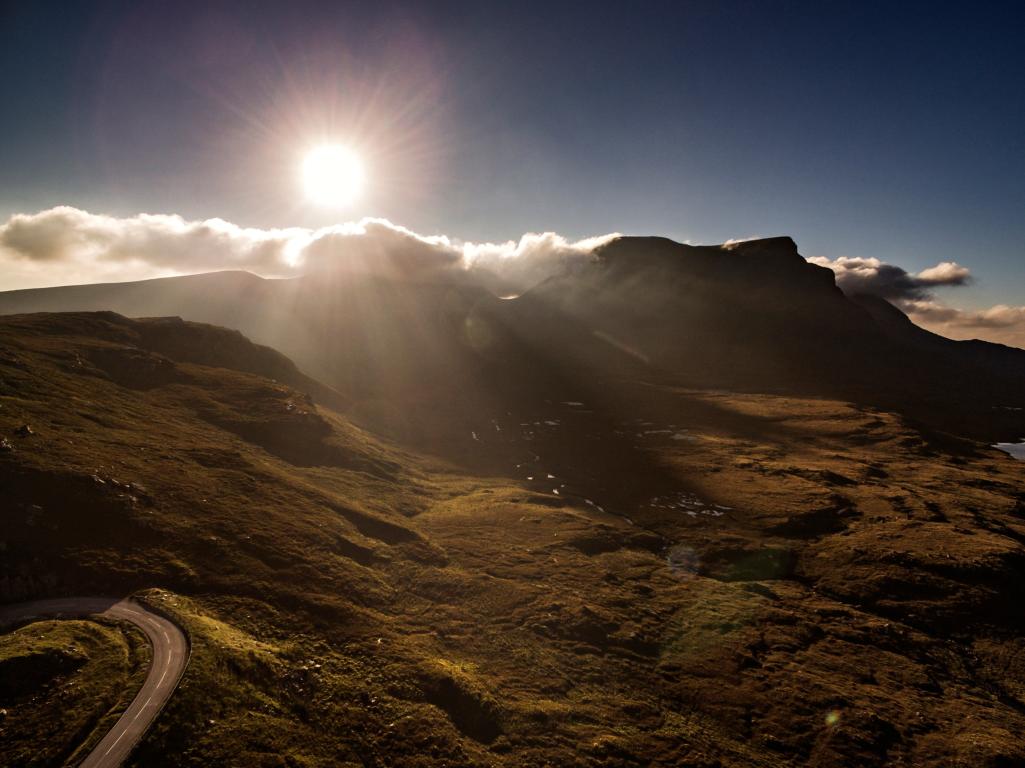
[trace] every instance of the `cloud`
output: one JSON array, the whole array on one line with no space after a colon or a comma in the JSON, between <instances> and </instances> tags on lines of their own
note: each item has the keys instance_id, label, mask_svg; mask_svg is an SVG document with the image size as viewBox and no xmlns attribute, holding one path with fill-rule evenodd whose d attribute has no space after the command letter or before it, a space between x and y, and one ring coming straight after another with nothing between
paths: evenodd
<instances>
[{"instance_id":1,"label":"cloud","mask_svg":"<svg viewBox=\"0 0 1025 768\"><path fill-rule=\"evenodd\" d=\"M463 262L469 269L486 270L508 283L510 287L522 290L538 283L554 274L561 273L591 259L595 248L620 236L619 232L572 241L554 232L524 234L518 241L508 241L501 243L463 244Z\"/></svg>"},{"instance_id":2,"label":"cloud","mask_svg":"<svg viewBox=\"0 0 1025 768\"><path fill-rule=\"evenodd\" d=\"M1002 343L1025 347L1025 306L996 305L982 310L965 310L947 306L934 300L906 302L903 308L915 322L948 337L961 339L982 337Z\"/></svg>"},{"instance_id":3,"label":"cloud","mask_svg":"<svg viewBox=\"0 0 1025 768\"><path fill-rule=\"evenodd\" d=\"M305 273L321 273L340 271L373 272L383 274L419 274L452 268L460 265L460 252L446 236L423 236L382 219L365 219L361 221L333 226L310 232L303 241L294 245L293 262L296 269Z\"/></svg>"},{"instance_id":4,"label":"cloud","mask_svg":"<svg viewBox=\"0 0 1025 768\"><path fill-rule=\"evenodd\" d=\"M842 257L832 260L822 257L812 257L807 261L833 269L837 284L847 294L865 293L885 298L906 313L919 325L947 337L958 339L980 338L1025 348L1025 307L998 305L983 310L966 310L950 306L936 299L933 289L941 287L961 287L971 284L973 278L968 268L954 262L942 262L915 274L875 258L860 258Z\"/></svg>"},{"instance_id":5,"label":"cloud","mask_svg":"<svg viewBox=\"0 0 1025 768\"><path fill-rule=\"evenodd\" d=\"M619 235L611 234L574 241L552 232L526 234L517 240L478 243L461 241L442 235L424 235L375 217L317 229L297 228L265 229L240 227L219 218L195 222L174 214L144 214L119 218L62 206L31 214L16 214L0 225L0 289L127 280L228 269L245 269L269 278L354 271L424 276L471 271L498 292L514 294L590 259L594 248ZM954 262L943 262L915 274L875 258L809 258L810 262L833 269L838 284L846 293L868 293L888 299L920 325L952 338L980 337L1025 348L1025 308L1001 305L975 311L948 306L935 297L935 288L966 286L973 280L969 269Z\"/></svg>"},{"instance_id":6,"label":"cloud","mask_svg":"<svg viewBox=\"0 0 1025 768\"><path fill-rule=\"evenodd\" d=\"M93 278L115 278L124 272L132 276L178 274L216 269L242 268L274 274L290 271L287 261L289 245L305 233L298 229L261 230L239 227L223 220L188 221L177 215L147 214L124 218L96 215L70 207L63 206L32 214L16 214L0 227L0 263L14 267L35 266L35 274L46 274L40 267L47 267L51 273L93 273Z\"/></svg>"},{"instance_id":7,"label":"cloud","mask_svg":"<svg viewBox=\"0 0 1025 768\"><path fill-rule=\"evenodd\" d=\"M932 297L931 290L936 287L969 285L972 278L969 269L954 262L944 262L915 274L910 273L898 266L886 263L876 258L855 258L842 256L832 261L824 257L812 257L807 260L812 263L832 269L836 275L837 285L847 294L865 293L892 300L926 300Z\"/></svg>"},{"instance_id":8,"label":"cloud","mask_svg":"<svg viewBox=\"0 0 1025 768\"><path fill-rule=\"evenodd\" d=\"M619 235L613 234L573 241L555 233L527 233L519 239L496 243L458 242L444 235L424 236L381 219L366 219L358 223L326 228L313 232L298 251L298 265L307 273L342 269L390 273L417 274L456 268L479 272L487 272L510 289L523 290L554 274L590 258L593 248Z\"/></svg>"},{"instance_id":9,"label":"cloud","mask_svg":"<svg viewBox=\"0 0 1025 768\"><path fill-rule=\"evenodd\" d=\"M915 279L923 286L960 286L967 285L971 280L971 275L969 269L954 262L941 262L935 266L919 272Z\"/></svg>"},{"instance_id":10,"label":"cloud","mask_svg":"<svg viewBox=\"0 0 1025 768\"><path fill-rule=\"evenodd\" d=\"M313 230L302 228L270 229L244 228L217 218L193 222L176 215L146 214L123 218L94 214L64 205L34 214L16 214L0 227L0 261L7 279L0 289L46 284L142 278L228 269L244 269L269 277L342 271L370 271L383 274L421 274L443 270L474 270L489 273L504 289L523 290L578 260L589 258L592 249L616 234L573 241L554 233L527 233L518 240L498 243L461 242L443 235L424 236L383 219L370 218Z\"/></svg>"},{"instance_id":11,"label":"cloud","mask_svg":"<svg viewBox=\"0 0 1025 768\"><path fill-rule=\"evenodd\" d=\"M932 302L915 302L908 307L911 312L921 317L937 322L941 322L967 328L1007 328L1025 322L1025 307L1013 307L1005 305L996 305L988 309L977 311L969 311L948 307Z\"/></svg>"}]
</instances>

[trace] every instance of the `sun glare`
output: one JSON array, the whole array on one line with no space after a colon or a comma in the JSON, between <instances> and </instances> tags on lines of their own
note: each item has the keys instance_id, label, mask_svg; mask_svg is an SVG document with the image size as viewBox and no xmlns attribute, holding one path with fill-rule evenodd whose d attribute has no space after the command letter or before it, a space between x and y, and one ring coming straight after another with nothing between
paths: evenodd
<instances>
[{"instance_id":1,"label":"sun glare","mask_svg":"<svg viewBox=\"0 0 1025 768\"><path fill-rule=\"evenodd\" d=\"M342 207L351 203L360 195L364 182L364 172L363 165L358 155L346 147L338 145L324 145L316 148L309 152L303 162L302 171L304 188L307 198L316 204L332 207Z\"/></svg>"}]
</instances>

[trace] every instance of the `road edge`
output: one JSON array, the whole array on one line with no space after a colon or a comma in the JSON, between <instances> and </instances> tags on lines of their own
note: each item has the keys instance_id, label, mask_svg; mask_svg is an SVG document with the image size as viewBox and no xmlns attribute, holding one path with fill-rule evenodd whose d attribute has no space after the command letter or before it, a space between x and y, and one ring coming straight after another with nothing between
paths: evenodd
<instances>
[{"instance_id":1,"label":"road edge","mask_svg":"<svg viewBox=\"0 0 1025 768\"><path fill-rule=\"evenodd\" d=\"M130 758L136 749L152 731L159 718L171 700L173 693L178 690L191 662L193 646L191 634L188 628L179 616L157 604L143 592L134 592L124 598L143 606L147 610L161 617L175 625L181 632L185 639L186 645L186 653L183 665L170 695L159 706L149 726L132 744L124 765L130 764Z\"/></svg>"},{"instance_id":2,"label":"road edge","mask_svg":"<svg viewBox=\"0 0 1025 768\"><path fill-rule=\"evenodd\" d=\"M110 601L110 606L103 610L73 611L59 611L28 616L24 620L2 621L3 608L11 608L20 604L36 602L31 600L0 605L0 632L12 631L18 627L34 621L60 619L86 619L103 616L109 608L119 603L130 602L172 624L184 638L186 651L182 666L169 693L157 708L145 730L132 740L123 760L119 765L127 765L139 745L152 731L153 727L171 699L180 686L191 661L193 646L191 632L179 616L157 604L140 591L118 598L103 596L77 596L62 598L39 598L39 601L56 600L97 600ZM128 622L141 631L155 654L156 649L148 633L143 626L122 617L114 617ZM125 709L110 728L114 729L142 692L141 688L129 700ZM105 737L106 732L95 745L73 764L80 765L87 761ZM76 747L72 755L79 750Z\"/></svg>"}]
</instances>

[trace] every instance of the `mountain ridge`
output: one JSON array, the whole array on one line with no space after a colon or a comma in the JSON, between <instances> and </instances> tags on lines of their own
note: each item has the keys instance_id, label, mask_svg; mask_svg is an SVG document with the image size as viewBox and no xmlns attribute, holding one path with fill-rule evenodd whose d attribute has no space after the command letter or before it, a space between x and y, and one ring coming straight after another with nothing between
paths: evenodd
<instances>
[{"instance_id":1,"label":"mountain ridge","mask_svg":"<svg viewBox=\"0 0 1025 768\"><path fill-rule=\"evenodd\" d=\"M303 370L356 402L391 398L419 406L442 403L453 390L488 393L488 401L522 397L511 390L544 388L532 378L603 379L636 375L635 367L691 385L754 391L782 391L852 399L898 409L942 428L1010 440L1025 432L1025 420L997 408L1025 406L1025 351L988 344L952 342L918 328L893 305L843 294L829 269L806 262L789 236L693 247L664 238L623 236L600 245L588 254L553 265L551 274L514 298L501 300L493 294L489 276L447 261L437 269L416 269L406 278L391 260L385 273L343 270L279 281L233 271L147 281L0 293L0 313L37 310L113 310L128 316L169 315L234 329L293 358Z\"/></svg>"}]
</instances>

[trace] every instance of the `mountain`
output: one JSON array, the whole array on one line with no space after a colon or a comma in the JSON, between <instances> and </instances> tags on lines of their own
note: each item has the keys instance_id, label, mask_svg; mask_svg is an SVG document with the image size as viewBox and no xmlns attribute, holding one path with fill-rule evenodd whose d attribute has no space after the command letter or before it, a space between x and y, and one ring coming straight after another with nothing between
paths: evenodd
<instances>
[{"instance_id":1,"label":"mountain","mask_svg":"<svg viewBox=\"0 0 1025 768\"><path fill-rule=\"evenodd\" d=\"M967 364L980 366L996 376L1002 375L1025 376L1025 358L1021 349L1001 344L976 340L952 340L918 327L902 312L884 299L866 294L856 294L851 297L852 301L867 311L892 339L904 348L930 351L938 357L947 356L960 359Z\"/></svg>"},{"instance_id":2,"label":"mountain","mask_svg":"<svg viewBox=\"0 0 1025 768\"><path fill-rule=\"evenodd\" d=\"M596 248L590 258L568 264L516 298L501 300L489 288L496 281L487 273L456 268L402 269L388 261L387 269L357 271L341 268L291 280L264 280L240 271L126 283L0 293L0 313L107 309L131 316L172 315L236 329L290 356L305 371L345 394L374 425L422 436L435 434L448 423L465 432L470 412L478 419L528 400L550 399L553 389L614 389L614 381L642 377L671 380L690 386L839 397L899 411L939 428L990 439L1016 439L1025 429L1025 351L982 342L952 342L918 328L892 305L871 297L846 297L836 286L831 271L804 261L791 238L775 238L715 246L687 246L662 238L622 237ZM392 404L398 401L431 423L394 418Z\"/></svg>"},{"instance_id":3,"label":"mountain","mask_svg":"<svg viewBox=\"0 0 1025 768\"><path fill-rule=\"evenodd\" d=\"M940 428L981 437L1016 439L1025 432L1025 422L1018 415L1025 399L1025 351L980 341L954 342L918 328L895 306L874 297L848 297L837 288L831 271L804 261L790 237L750 241L724 246L686 246L661 238L620 238L597 248L589 265L572 273L554 276L520 298L511 327L532 327L538 339L553 339L542 327L559 327L569 318L620 348L628 350L654 375L661 373L692 386L837 397L896 410Z\"/></svg>"},{"instance_id":4,"label":"mountain","mask_svg":"<svg viewBox=\"0 0 1025 768\"><path fill-rule=\"evenodd\" d=\"M132 758L136 765L590 766L975 765L997 768L1024 763L1025 668L1020 607L1025 583L1025 486L1020 463L986 443L1022 434L1023 351L930 335L885 301L840 293L830 272L805 262L788 238L698 248L656 238L620 238L561 268L512 299L495 296L496 276L453 268L327 272L291 280L265 280L242 272L0 294L0 335L0 603L77 595L132 596L173 617L189 634L192 658L181 685ZM117 623L36 622L0 637L0 764L58 764L94 740L139 680L145 642Z\"/></svg>"},{"instance_id":5,"label":"mountain","mask_svg":"<svg viewBox=\"0 0 1025 768\"><path fill-rule=\"evenodd\" d=\"M617 359L612 390L573 377L575 363L528 379L553 397L515 386L501 391L509 410L467 415L474 429L415 450L355 425L348 397L303 375L286 358L232 331L174 319L130 319L104 311L0 317L0 601L87 594L135 597L174 617L189 633L192 657L183 681L132 758L134 765L598 766L1013 765L1025 761L1021 599L1025 578L1025 486L1018 462L982 444L925 429L890 411L824 398L697 389L656 378L629 353ZM106 707L138 684L145 645L123 626L90 622L37 622L0 636L0 763L57 764L105 724ZM550 333L564 342L588 326L565 326ZM495 341L512 360L518 340Z\"/></svg>"}]
</instances>

